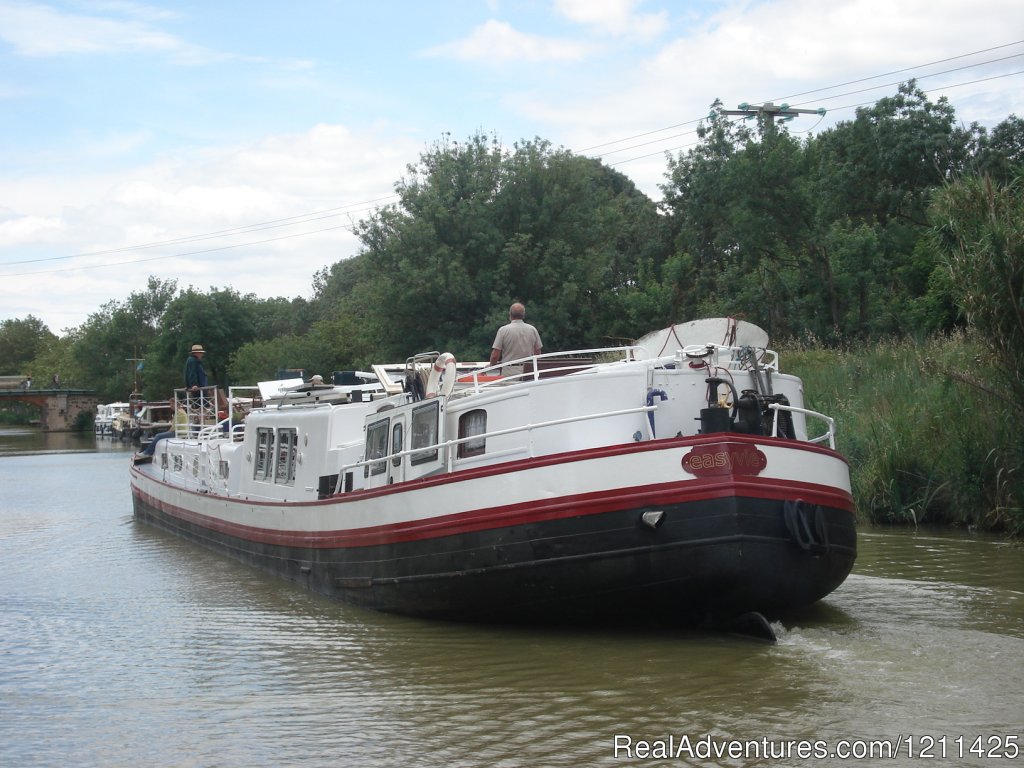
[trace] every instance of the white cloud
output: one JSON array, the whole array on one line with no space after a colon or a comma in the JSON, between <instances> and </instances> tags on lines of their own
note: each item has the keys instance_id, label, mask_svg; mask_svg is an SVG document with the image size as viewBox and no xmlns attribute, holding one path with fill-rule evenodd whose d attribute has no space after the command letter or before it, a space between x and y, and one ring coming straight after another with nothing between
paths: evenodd
<instances>
[{"instance_id":1,"label":"white cloud","mask_svg":"<svg viewBox=\"0 0 1024 768\"><path fill-rule=\"evenodd\" d=\"M30 312L57 331L81 323L87 315L111 299L121 300L144 287L149 274L197 287L226 286L263 296L309 296L314 272L358 251L359 244L350 227L393 198L393 185L422 149L422 143L373 125L358 134L342 125L322 124L301 133L266 137L249 145L214 148L180 154L118 176L0 179L0 200L19 202L0 211L0 305L2 316L20 317ZM35 258L51 260L14 264ZM48 297L40 311L40 296Z\"/></svg>"},{"instance_id":2,"label":"white cloud","mask_svg":"<svg viewBox=\"0 0 1024 768\"><path fill-rule=\"evenodd\" d=\"M590 26L607 34L648 40L656 37L666 29L669 15L665 12L646 14L638 14L634 11L640 0L555 0L555 10L574 22Z\"/></svg>"},{"instance_id":3,"label":"white cloud","mask_svg":"<svg viewBox=\"0 0 1024 768\"><path fill-rule=\"evenodd\" d=\"M497 62L509 62L578 61L585 58L596 50L593 45L572 40L529 35L518 31L509 24L491 19L472 31L469 36L458 41L429 49L426 54L484 63Z\"/></svg>"},{"instance_id":4,"label":"white cloud","mask_svg":"<svg viewBox=\"0 0 1024 768\"><path fill-rule=\"evenodd\" d=\"M178 18L176 14L140 4L127 2L103 2L90 4L89 9L95 13L69 13L48 5L14 0L0 0L0 39L10 44L18 54L28 57L50 57L70 55L109 55L131 53L145 53L162 55L179 64L194 66L229 60L276 63L286 69L311 69L311 62L300 59L270 59L260 56L244 56L214 50L193 44L176 35L161 30L154 24Z\"/></svg>"},{"instance_id":5,"label":"white cloud","mask_svg":"<svg viewBox=\"0 0 1024 768\"><path fill-rule=\"evenodd\" d=\"M834 4L808 0L726 4L700 23L623 71L616 81L602 80L597 87L580 87L573 94L536 92L517 96L514 103L530 120L562 130L557 139L575 150L693 120L706 116L710 104L718 97L730 108L743 101L754 103L783 97L804 108L824 107L831 111L820 124L815 117L801 118L788 126L795 132L825 127L839 119L853 119L853 104L871 103L896 91L896 83L912 75L904 73L788 99L793 94L915 66L1006 42L1010 29L1024 29L1024 5L1015 0L990 0L983 13L956 0L909 0L896 4L880 0L854 0ZM664 132L674 137L658 145L645 144L657 136L645 136L598 152L635 144L636 149L604 157L611 163L665 150L684 148L696 142L691 126ZM1019 78L988 82L982 87L990 94L1001 93L1002 115L996 114L978 99L986 114L957 110L965 122L992 116L1002 120L1021 103ZM919 87L934 91L933 100L942 95L941 86L1022 68L1019 60L935 78L919 78ZM920 75L1004 55L997 51L987 55L937 65L914 73ZM621 166L651 195L655 180L638 172L641 162ZM972 93L970 87L948 91L953 104ZM876 90L852 93L873 84Z\"/></svg>"},{"instance_id":6,"label":"white cloud","mask_svg":"<svg viewBox=\"0 0 1024 768\"><path fill-rule=\"evenodd\" d=\"M66 234L65 227L59 218L33 215L25 216L11 216L5 220L0 222L0 248L7 247L16 247L31 244L37 244L46 242L53 243L60 242Z\"/></svg>"},{"instance_id":7,"label":"white cloud","mask_svg":"<svg viewBox=\"0 0 1024 768\"><path fill-rule=\"evenodd\" d=\"M134 20L121 20L78 14L65 13L50 6L30 3L4 2L0 4L0 39L6 40L23 56L50 56L66 54L88 54L149 51L189 58L198 57L200 50L171 35L152 28L147 23Z\"/></svg>"}]
</instances>

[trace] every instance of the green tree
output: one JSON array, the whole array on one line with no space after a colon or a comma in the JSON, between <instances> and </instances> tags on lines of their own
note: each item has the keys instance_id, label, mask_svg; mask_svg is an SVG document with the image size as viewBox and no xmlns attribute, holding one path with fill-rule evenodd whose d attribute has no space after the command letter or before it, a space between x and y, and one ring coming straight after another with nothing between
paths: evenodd
<instances>
[{"instance_id":1,"label":"green tree","mask_svg":"<svg viewBox=\"0 0 1024 768\"><path fill-rule=\"evenodd\" d=\"M159 369L149 357L149 350L158 333L162 317L177 291L176 280L163 281L150 276L145 291L134 292L124 301L111 300L91 315L72 335L71 364L81 387L95 390L103 401L125 400L129 394L148 383L152 373L156 373Z\"/></svg>"},{"instance_id":2,"label":"green tree","mask_svg":"<svg viewBox=\"0 0 1024 768\"><path fill-rule=\"evenodd\" d=\"M73 350L77 335L77 331L71 328L64 336L51 339L38 353L31 363L31 369L34 373L37 385L41 387L50 387L54 376L59 377L60 388L84 388L83 377L74 360Z\"/></svg>"},{"instance_id":3,"label":"green tree","mask_svg":"<svg viewBox=\"0 0 1024 768\"><path fill-rule=\"evenodd\" d=\"M416 351L449 350L461 358L486 358L496 328L504 322L509 304L518 299L527 303L530 320L540 326L547 350L601 343L605 336L632 334L630 297L646 289L640 281L652 279L666 256L667 230L654 205L622 175L591 159L576 156L540 140L516 144L508 151L493 138L477 135L462 143L445 138L423 155L396 187L401 202L377 212L357 228L364 251L319 275L316 290L317 315L324 319L352 318L351 360L362 361L362 350L374 350L384 359L402 359Z\"/></svg>"},{"instance_id":4,"label":"green tree","mask_svg":"<svg viewBox=\"0 0 1024 768\"><path fill-rule=\"evenodd\" d=\"M243 296L231 288L212 288L205 294L189 286L170 302L163 314L160 331L147 352L147 368L152 363L151 371L146 381L145 394L151 398L166 398L177 388L183 386L182 371L193 344L201 344L206 351L204 366L211 384L225 387L229 385L227 370L230 358L245 343L254 340L261 301L251 294Z\"/></svg>"},{"instance_id":5,"label":"green tree","mask_svg":"<svg viewBox=\"0 0 1024 768\"><path fill-rule=\"evenodd\" d=\"M1024 176L1006 185L995 184L990 178L970 177L944 188L937 194L932 208L933 236L945 259L944 267L949 270L952 290L969 323L991 349L1003 374L1004 400L1020 413L1024 411Z\"/></svg>"},{"instance_id":6,"label":"green tree","mask_svg":"<svg viewBox=\"0 0 1024 768\"><path fill-rule=\"evenodd\" d=\"M760 136L723 118L718 103L700 132L701 144L670 162L663 204L672 219L676 247L688 265L683 307L691 317L712 314L743 315L763 326L776 337L809 331L823 337L875 336L908 330L908 321L931 322L947 315L922 309L922 299L941 282L931 279L936 265L935 250L927 246L927 205L932 191L969 163L974 132L958 128L953 110L943 98L933 104L912 80L872 107L858 110L856 117L800 144L781 127L762 126Z\"/></svg>"},{"instance_id":7,"label":"green tree","mask_svg":"<svg viewBox=\"0 0 1024 768\"><path fill-rule=\"evenodd\" d=\"M827 288L825 312L835 331L845 336L874 336L908 330L908 320L923 315L912 310L928 292L936 262L935 252L920 245L928 239L927 209L932 192L968 164L972 132L958 128L954 110L944 98L931 103L913 80L900 86L896 95L879 100L873 107L857 109L856 120L839 124L808 142L810 194L816 205L812 244ZM820 333L830 330L819 326L813 329Z\"/></svg>"},{"instance_id":8,"label":"green tree","mask_svg":"<svg viewBox=\"0 0 1024 768\"><path fill-rule=\"evenodd\" d=\"M307 333L300 335L283 335L268 339L255 340L242 345L231 357L229 365L230 380L235 384L246 385L272 379L280 369L302 368L310 375L319 372L327 381L333 371L360 368L380 361L373 349L358 346L359 324L353 317L347 315L315 323Z\"/></svg>"},{"instance_id":9,"label":"green tree","mask_svg":"<svg viewBox=\"0 0 1024 768\"><path fill-rule=\"evenodd\" d=\"M30 370L30 364L43 350L57 338L49 329L43 321L30 314L25 319L8 319L0 322L0 375L33 375L38 379L43 373Z\"/></svg>"},{"instance_id":10,"label":"green tree","mask_svg":"<svg viewBox=\"0 0 1024 768\"><path fill-rule=\"evenodd\" d=\"M1024 173L1024 120L1012 114L1008 118L994 127L990 133L982 129L978 129L980 136L977 142L975 167L980 175L987 175L997 182L1006 183Z\"/></svg>"},{"instance_id":11,"label":"green tree","mask_svg":"<svg viewBox=\"0 0 1024 768\"><path fill-rule=\"evenodd\" d=\"M722 308L728 303L728 288L719 277L727 265L728 256L736 246L729 222L729 211L734 208L735 191L727 179L729 165L754 134L746 125L734 123L721 114L722 104L716 99L708 120L698 127L699 144L684 154L667 157L666 183L661 186L663 197L661 205L668 214L676 251L680 256L675 263L684 269L676 275L679 279L670 311L675 322L720 312L735 313ZM720 295L724 286L727 290L726 298Z\"/></svg>"},{"instance_id":12,"label":"green tree","mask_svg":"<svg viewBox=\"0 0 1024 768\"><path fill-rule=\"evenodd\" d=\"M995 397L987 407L998 414L981 468L993 488L997 520L1015 519L1018 530L1024 527L1024 440L1020 428L1024 411L1024 193L1024 177L1004 185L993 182L989 177L970 177L947 186L937 194L931 211L934 237L949 272L949 288L978 338L991 351L996 374L993 378L979 381L973 374L960 372L956 377Z\"/></svg>"}]
</instances>

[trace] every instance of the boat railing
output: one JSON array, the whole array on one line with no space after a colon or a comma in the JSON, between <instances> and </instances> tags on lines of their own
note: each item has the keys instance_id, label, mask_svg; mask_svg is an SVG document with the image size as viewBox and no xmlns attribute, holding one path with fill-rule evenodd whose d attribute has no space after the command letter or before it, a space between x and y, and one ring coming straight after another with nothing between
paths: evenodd
<instances>
[{"instance_id":1,"label":"boat railing","mask_svg":"<svg viewBox=\"0 0 1024 768\"><path fill-rule=\"evenodd\" d=\"M340 469L334 493L339 493L343 485L346 473L373 465L377 465L403 457L437 451L443 451L446 471L451 472L454 454L452 449L462 444L523 432L529 433L534 430L597 419L653 412L658 409L656 405L651 405L611 411L573 416L482 433L424 446L419 446L345 465ZM532 445L532 441L527 442Z\"/></svg>"},{"instance_id":2,"label":"boat railing","mask_svg":"<svg viewBox=\"0 0 1024 768\"><path fill-rule=\"evenodd\" d=\"M227 430L232 442L242 442L244 438L244 422L235 419L236 410L234 405L245 400L249 401L250 407L260 399L260 387L253 385L228 387L228 407Z\"/></svg>"},{"instance_id":3,"label":"boat railing","mask_svg":"<svg viewBox=\"0 0 1024 768\"><path fill-rule=\"evenodd\" d=\"M648 352L641 346L615 346L544 353L502 362L459 375L458 382L471 386L475 394L486 388L523 381L536 380L588 370L603 362L599 357L622 356L622 362L644 359Z\"/></svg>"},{"instance_id":4,"label":"boat railing","mask_svg":"<svg viewBox=\"0 0 1024 768\"><path fill-rule=\"evenodd\" d=\"M465 385L462 391L471 391L475 394L486 388L524 381L537 380L584 371L606 362L602 357L621 356L623 362L646 359L650 353L641 346L627 345L621 346L573 350L539 354L486 366L458 376L458 383ZM708 358L708 364L730 370L746 370L751 368L750 352L759 355L755 363L761 370L778 372L778 353L773 350L709 343L686 347L666 357L674 357L678 363Z\"/></svg>"},{"instance_id":5,"label":"boat railing","mask_svg":"<svg viewBox=\"0 0 1024 768\"><path fill-rule=\"evenodd\" d=\"M799 413L824 423L826 431L822 434L812 438L808 437L806 442L815 443L821 443L827 440L830 448L835 450L835 420L827 415L808 409L776 403L768 404L768 408L777 412L782 411L793 413ZM778 437L778 429L780 420L777 416L773 420L772 437Z\"/></svg>"},{"instance_id":6,"label":"boat railing","mask_svg":"<svg viewBox=\"0 0 1024 768\"><path fill-rule=\"evenodd\" d=\"M226 403L223 394L216 386L207 386L194 391L183 388L174 390L174 406L173 429L176 438L196 439L203 441L227 438L234 442L240 442L244 437L244 426L236 417L234 405L240 400L246 399L240 393L259 393L259 388L255 386L230 387Z\"/></svg>"},{"instance_id":7,"label":"boat railing","mask_svg":"<svg viewBox=\"0 0 1024 768\"><path fill-rule=\"evenodd\" d=\"M730 370L748 370L752 368L754 359L758 368L767 371L778 372L779 368L777 351L766 348L756 348L745 346L730 346L712 343L691 345L678 350L674 353L677 361L686 361L693 364L706 358L709 365ZM751 359L751 354L756 356Z\"/></svg>"},{"instance_id":8,"label":"boat railing","mask_svg":"<svg viewBox=\"0 0 1024 768\"><path fill-rule=\"evenodd\" d=\"M192 391L186 388L174 389L174 417L173 421L175 437L180 438L195 438L207 427L216 424L218 420L216 407L217 401L215 387L205 387Z\"/></svg>"},{"instance_id":9,"label":"boat railing","mask_svg":"<svg viewBox=\"0 0 1024 768\"><path fill-rule=\"evenodd\" d=\"M340 493L344 483L345 475L349 472L413 455L436 451L443 451L446 472L452 471L455 453L452 449L462 444L523 432L597 419L652 412L657 410L657 405L651 405L568 417L487 432L450 440L425 446L419 446L388 454L374 457L342 466L339 472L335 493ZM822 422L827 429L824 433L805 441L815 444L827 441L831 449L835 450L835 420L827 415L808 409L774 403L767 406L772 410L799 413ZM772 437L778 437L779 418L773 419ZM528 441L528 445L534 445L533 441Z\"/></svg>"}]
</instances>

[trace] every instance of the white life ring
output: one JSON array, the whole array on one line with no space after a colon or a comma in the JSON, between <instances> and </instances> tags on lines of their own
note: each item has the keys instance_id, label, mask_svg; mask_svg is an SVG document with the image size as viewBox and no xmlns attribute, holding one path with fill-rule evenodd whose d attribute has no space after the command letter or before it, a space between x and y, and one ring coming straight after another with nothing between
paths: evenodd
<instances>
[{"instance_id":1,"label":"white life ring","mask_svg":"<svg viewBox=\"0 0 1024 768\"><path fill-rule=\"evenodd\" d=\"M434 362L429 375L425 396L429 398L440 395L447 397L453 391L456 380L456 361L452 353L444 352Z\"/></svg>"}]
</instances>

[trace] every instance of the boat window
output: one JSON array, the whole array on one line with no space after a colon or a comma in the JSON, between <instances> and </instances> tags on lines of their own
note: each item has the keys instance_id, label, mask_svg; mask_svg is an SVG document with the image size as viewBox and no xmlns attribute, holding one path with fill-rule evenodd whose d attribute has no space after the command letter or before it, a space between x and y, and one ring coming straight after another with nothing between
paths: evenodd
<instances>
[{"instance_id":1,"label":"boat window","mask_svg":"<svg viewBox=\"0 0 1024 768\"><path fill-rule=\"evenodd\" d=\"M367 430L366 453L366 460L372 460L387 456L388 430L389 420L385 418L368 426ZM378 475L386 471L386 461L371 463L368 468L368 474ZM367 472L364 469L364 477Z\"/></svg>"},{"instance_id":2,"label":"boat window","mask_svg":"<svg viewBox=\"0 0 1024 768\"><path fill-rule=\"evenodd\" d=\"M459 438L463 439L486 433L487 413L482 409L476 409L461 415L459 422ZM461 458L481 455L485 453L486 438L479 438L459 443L457 456Z\"/></svg>"},{"instance_id":3,"label":"boat window","mask_svg":"<svg viewBox=\"0 0 1024 768\"><path fill-rule=\"evenodd\" d=\"M161 453L160 457L161 461L161 469L168 469L168 454L165 450L165 452Z\"/></svg>"},{"instance_id":4,"label":"boat window","mask_svg":"<svg viewBox=\"0 0 1024 768\"><path fill-rule=\"evenodd\" d=\"M180 473L183 468L183 460L181 454L175 454L173 457L173 471Z\"/></svg>"},{"instance_id":5,"label":"boat window","mask_svg":"<svg viewBox=\"0 0 1024 768\"><path fill-rule=\"evenodd\" d=\"M399 454L403 449L404 432L402 422L396 421L392 428L392 437L391 454ZM401 465L403 457L395 455L392 460L393 465L397 467Z\"/></svg>"},{"instance_id":6,"label":"boat window","mask_svg":"<svg viewBox=\"0 0 1024 768\"><path fill-rule=\"evenodd\" d=\"M229 462L225 460L219 460L219 476L223 479L229 479Z\"/></svg>"},{"instance_id":7,"label":"boat window","mask_svg":"<svg viewBox=\"0 0 1024 768\"><path fill-rule=\"evenodd\" d=\"M277 456L275 476L275 482L279 484L293 484L295 477L295 464L297 449L297 430L293 428L283 428L277 430Z\"/></svg>"},{"instance_id":8,"label":"boat window","mask_svg":"<svg viewBox=\"0 0 1024 768\"><path fill-rule=\"evenodd\" d=\"M414 409L412 413L411 424L411 449L433 446L437 445L438 437L439 402L435 401ZM416 464L436 460L438 456L438 450L429 451L422 451L411 455L411 464Z\"/></svg>"},{"instance_id":9,"label":"boat window","mask_svg":"<svg viewBox=\"0 0 1024 768\"><path fill-rule=\"evenodd\" d=\"M254 479L259 480L265 480L269 478L271 465L270 460L273 444L273 429L262 427L257 430L256 460L254 467Z\"/></svg>"}]
</instances>

